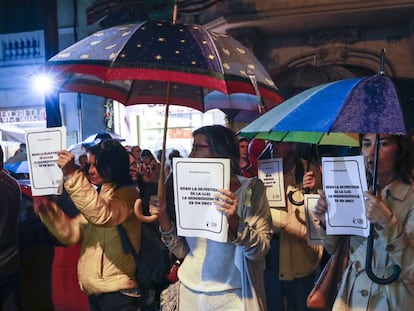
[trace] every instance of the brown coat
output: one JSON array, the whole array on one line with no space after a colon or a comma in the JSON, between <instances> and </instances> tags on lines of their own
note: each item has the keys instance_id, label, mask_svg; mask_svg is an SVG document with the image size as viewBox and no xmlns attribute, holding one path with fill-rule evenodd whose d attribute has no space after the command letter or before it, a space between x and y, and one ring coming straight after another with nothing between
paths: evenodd
<instances>
[{"instance_id":1,"label":"brown coat","mask_svg":"<svg viewBox=\"0 0 414 311\"><path fill-rule=\"evenodd\" d=\"M307 244L307 231L304 204L298 206L291 203L287 197L287 194L293 190L293 200L302 202L304 197L301 186L301 181L296 181L292 170L292 172L284 175L284 182L286 193L286 208L271 208L271 212L274 232L279 233L280 243L279 279L284 280L291 280L309 275L316 270L319 266L323 251L323 246L319 245L311 246ZM310 168L314 173L316 180L315 189L321 188L321 176L320 172L316 166L311 165ZM307 166L305 161L302 161L302 165Z\"/></svg>"}]
</instances>

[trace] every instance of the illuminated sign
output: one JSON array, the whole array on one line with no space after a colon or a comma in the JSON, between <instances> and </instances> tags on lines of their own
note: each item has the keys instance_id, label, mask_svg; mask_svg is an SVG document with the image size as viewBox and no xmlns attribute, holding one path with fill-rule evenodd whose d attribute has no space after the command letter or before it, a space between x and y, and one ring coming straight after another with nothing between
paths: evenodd
<instances>
[{"instance_id":1,"label":"illuminated sign","mask_svg":"<svg viewBox=\"0 0 414 311\"><path fill-rule=\"evenodd\" d=\"M30 107L23 107L13 108L9 107L8 109L0 109L0 123L24 123L38 121L46 121L46 109L42 106L32 106Z\"/></svg>"}]
</instances>

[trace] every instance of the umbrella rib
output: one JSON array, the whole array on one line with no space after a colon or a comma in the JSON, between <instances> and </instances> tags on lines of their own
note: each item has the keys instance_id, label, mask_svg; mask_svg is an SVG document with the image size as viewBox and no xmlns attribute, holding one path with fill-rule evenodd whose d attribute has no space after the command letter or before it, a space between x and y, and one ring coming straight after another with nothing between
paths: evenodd
<instances>
[{"instance_id":1,"label":"umbrella rib","mask_svg":"<svg viewBox=\"0 0 414 311\"><path fill-rule=\"evenodd\" d=\"M137 80L133 79L132 81L131 79L131 86L128 91L126 99L125 98L126 104L131 105L136 104L134 103L129 103L129 101L131 97L131 95L133 91L135 84Z\"/></svg>"},{"instance_id":2,"label":"umbrella rib","mask_svg":"<svg viewBox=\"0 0 414 311\"><path fill-rule=\"evenodd\" d=\"M220 55L217 49L217 48L216 44L213 44L213 47L216 54L216 57L220 66L220 69L223 76L224 78L224 68L220 57L218 56ZM214 40L211 35L209 31L208 31L203 28L200 28L203 30L210 40L210 42L214 42Z\"/></svg>"}]
</instances>

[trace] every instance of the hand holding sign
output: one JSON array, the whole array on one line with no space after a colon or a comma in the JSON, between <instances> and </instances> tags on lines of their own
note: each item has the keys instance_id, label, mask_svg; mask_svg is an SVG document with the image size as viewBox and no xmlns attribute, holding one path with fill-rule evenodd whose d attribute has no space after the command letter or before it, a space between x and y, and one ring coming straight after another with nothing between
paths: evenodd
<instances>
[{"instance_id":1,"label":"hand holding sign","mask_svg":"<svg viewBox=\"0 0 414 311\"><path fill-rule=\"evenodd\" d=\"M31 186L33 196L45 195L62 194L62 189L63 175L61 169L57 166L58 153L66 147L66 129L63 127L52 127L54 128L40 129L33 129L26 132L26 136L27 154L29 163L29 167Z\"/></svg>"},{"instance_id":2,"label":"hand holding sign","mask_svg":"<svg viewBox=\"0 0 414 311\"><path fill-rule=\"evenodd\" d=\"M326 215L326 226L327 234L351 234L364 236L368 236L369 232L369 224L365 214L364 193L367 189L367 182L365 172L365 168L363 160L363 156L352 156L348 157L322 157L323 182L328 208Z\"/></svg>"}]
</instances>

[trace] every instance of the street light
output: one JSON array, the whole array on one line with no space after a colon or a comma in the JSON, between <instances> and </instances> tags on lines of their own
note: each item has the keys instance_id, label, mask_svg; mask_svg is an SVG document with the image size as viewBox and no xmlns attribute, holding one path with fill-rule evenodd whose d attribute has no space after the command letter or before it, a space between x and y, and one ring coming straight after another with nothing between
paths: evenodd
<instances>
[{"instance_id":1,"label":"street light","mask_svg":"<svg viewBox=\"0 0 414 311\"><path fill-rule=\"evenodd\" d=\"M33 84L33 87L36 93L42 94L46 95L51 93L54 89L55 85L52 77L46 74L38 74L32 77Z\"/></svg>"}]
</instances>

